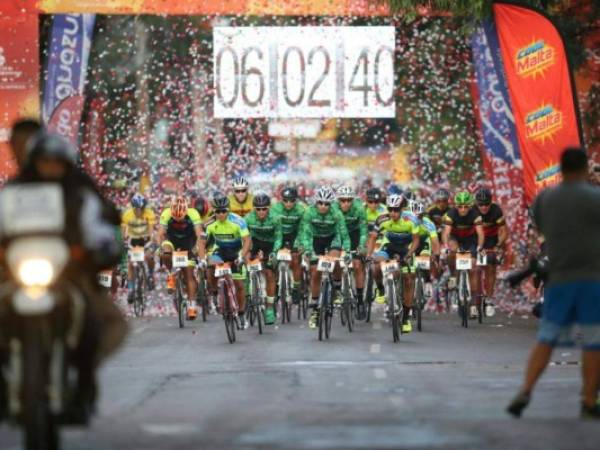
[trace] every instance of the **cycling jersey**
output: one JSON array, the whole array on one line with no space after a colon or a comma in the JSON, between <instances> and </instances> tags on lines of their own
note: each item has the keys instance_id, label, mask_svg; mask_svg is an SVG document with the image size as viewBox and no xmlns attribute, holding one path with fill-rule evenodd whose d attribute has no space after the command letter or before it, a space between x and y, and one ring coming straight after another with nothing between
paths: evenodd
<instances>
[{"instance_id":1,"label":"cycling jersey","mask_svg":"<svg viewBox=\"0 0 600 450\"><path fill-rule=\"evenodd\" d=\"M479 211L481 217L485 238L484 249L494 248L498 243L498 234L500 227L505 225L505 219L502 210L496 203L492 203L487 214L483 214Z\"/></svg>"},{"instance_id":2,"label":"cycling jersey","mask_svg":"<svg viewBox=\"0 0 600 450\"><path fill-rule=\"evenodd\" d=\"M296 248L300 245L298 239L302 217L306 210L306 206L298 201L294 205L291 209L287 209L282 202L277 203L271 208L271 212L280 217L283 239L283 245L292 248Z\"/></svg>"},{"instance_id":3,"label":"cycling jersey","mask_svg":"<svg viewBox=\"0 0 600 450\"><path fill-rule=\"evenodd\" d=\"M349 240L344 218L341 212L331 206L326 214L321 214L318 210L316 206L310 206L306 210L301 223L301 241L304 248L317 254L322 254L315 251L314 245L317 240L322 242L329 241L328 249L343 249L349 252Z\"/></svg>"},{"instance_id":4,"label":"cycling jersey","mask_svg":"<svg viewBox=\"0 0 600 450\"><path fill-rule=\"evenodd\" d=\"M251 194L247 194L245 201L240 203L234 194L228 196L230 203L230 211L242 217L243 218L252 211L253 207L253 197Z\"/></svg>"},{"instance_id":5,"label":"cycling jersey","mask_svg":"<svg viewBox=\"0 0 600 450\"><path fill-rule=\"evenodd\" d=\"M423 216L420 220L418 228L418 233L420 237L420 244L418 249L416 252L417 256L422 253L431 253L431 240L437 238L438 236L437 230L434 222L427 216Z\"/></svg>"},{"instance_id":6,"label":"cycling jersey","mask_svg":"<svg viewBox=\"0 0 600 450\"><path fill-rule=\"evenodd\" d=\"M203 239L208 240L212 238L217 249L224 249L233 252L238 252L242 247L242 239L250 235L247 227L241 225L237 220L233 220L228 217L225 221L220 221L213 217L209 221L205 223L203 235Z\"/></svg>"},{"instance_id":7,"label":"cycling jersey","mask_svg":"<svg viewBox=\"0 0 600 450\"><path fill-rule=\"evenodd\" d=\"M375 227L375 223L379 217L387 212L386 206L379 204L374 210L367 207L366 210L366 216L368 231L369 232L373 231L374 227Z\"/></svg>"},{"instance_id":8,"label":"cycling jersey","mask_svg":"<svg viewBox=\"0 0 600 450\"><path fill-rule=\"evenodd\" d=\"M123 227L125 227L127 236L133 239L145 239L149 238L152 232L152 229L156 223L156 217L153 211L149 208L144 208L141 217L136 216L134 208L129 208L123 213L121 222Z\"/></svg>"},{"instance_id":9,"label":"cycling jersey","mask_svg":"<svg viewBox=\"0 0 600 450\"><path fill-rule=\"evenodd\" d=\"M348 244L353 251L360 247L364 247L366 245L367 237L366 211L361 201L357 199L354 199L350 208L347 212L343 211L338 203L336 203L332 206L337 209L344 217L347 231L351 242Z\"/></svg>"},{"instance_id":10,"label":"cycling jersey","mask_svg":"<svg viewBox=\"0 0 600 450\"><path fill-rule=\"evenodd\" d=\"M471 241L476 238L476 226L482 224L482 220L480 214L475 208L471 208L466 216L461 216L456 208L451 208L444 216L443 221L444 225L448 225L452 228L450 234L452 238L456 239L459 243L467 240Z\"/></svg>"},{"instance_id":11,"label":"cycling jersey","mask_svg":"<svg viewBox=\"0 0 600 450\"><path fill-rule=\"evenodd\" d=\"M279 216L275 215L273 211L269 211L264 221L258 218L256 211L252 211L245 218L252 241L259 241L274 244L277 250L282 246L282 228Z\"/></svg>"},{"instance_id":12,"label":"cycling jersey","mask_svg":"<svg viewBox=\"0 0 600 450\"><path fill-rule=\"evenodd\" d=\"M395 247L408 247L411 243L413 239L413 235L418 235L418 227L414 220L410 215L403 212L400 218L396 221L391 219L389 213L383 214L377 220L373 232L378 234L381 233L384 237L384 244L390 243Z\"/></svg>"},{"instance_id":13,"label":"cycling jersey","mask_svg":"<svg viewBox=\"0 0 600 450\"><path fill-rule=\"evenodd\" d=\"M443 222L443 218L445 214L449 211L449 207L445 210L440 209L436 204L432 204L434 205L429 206L426 211L426 215L432 220L438 229L441 229Z\"/></svg>"},{"instance_id":14,"label":"cycling jersey","mask_svg":"<svg viewBox=\"0 0 600 450\"><path fill-rule=\"evenodd\" d=\"M201 219L197 210L193 208L188 208L187 213L182 221L177 221L171 217L171 208L166 208L160 216L160 225L166 229L167 240L171 242L175 249L188 250L193 249L197 241L195 227L201 225Z\"/></svg>"}]
</instances>

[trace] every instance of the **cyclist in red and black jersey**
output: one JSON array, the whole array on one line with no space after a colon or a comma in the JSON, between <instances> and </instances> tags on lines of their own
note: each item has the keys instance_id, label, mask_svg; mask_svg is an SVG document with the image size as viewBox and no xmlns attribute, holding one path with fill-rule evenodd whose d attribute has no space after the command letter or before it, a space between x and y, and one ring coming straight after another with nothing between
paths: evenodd
<instances>
[{"instance_id":1,"label":"cyclist in red and black jersey","mask_svg":"<svg viewBox=\"0 0 600 450\"><path fill-rule=\"evenodd\" d=\"M442 235L442 239L444 252L448 253L448 261L451 271L455 273L455 257L457 251L470 252L473 259L473 267L476 267L475 260L478 252L482 251L485 239L481 215L476 208L473 207L473 196L467 191L456 193L455 200L455 207L448 210L443 219L444 228ZM470 287L474 298L479 298L479 290L478 275L476 270L470 270L469 275Z\"/></svg>"},{"instance_id":2,"label":"cyclist in red and black jersey","mask_svg":"<svg viewBox=\"0 0 600 450\"><path fill-rule=\"evenodd\" d=\"M508 234L505 219L502 210L497 204L492 202L492 192L486 188L480 188L476 194L476 208L481 216L484 234L485 238L483 248L491 253L487 255L487 264L484 268L485 272L485 293L487 298L491 299L494 293L494 289L496 278L496 273L499 257L503 251Z\"/></svg>"}]
</instances>

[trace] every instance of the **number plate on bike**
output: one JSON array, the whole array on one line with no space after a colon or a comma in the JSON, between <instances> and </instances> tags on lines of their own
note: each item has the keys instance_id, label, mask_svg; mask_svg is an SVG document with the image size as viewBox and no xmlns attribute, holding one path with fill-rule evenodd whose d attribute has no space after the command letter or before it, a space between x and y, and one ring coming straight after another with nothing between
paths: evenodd
<instances>
[{"instance_id":1,"label":"number plate on bike","mask_svg":"<svg viewBox=\"0 0 600 450\"><path fill-rule=\"evenodd\" d=\"M415 264L417 269L426 270L430 270L431 263L430 265L431 260L429 256L416 256L415 259Z\"/></svg>"},{"instance_id":2,"label":"number plate on bike","mask_svg":"<svg viewBox=\"0 0 600 450\"><path fill-rule=\"evenodd\" d=\"M457 255L456 260L456 266L457 270L471 270L472 268L472 260L470 255Z\"/></svg>"},{"instance_id":3,"label":"number plate on bike","mask_svg":"<svg viewBox=\"0 0 600 450\"><path fill-rule=\"evenodd\" d=\"M280 261L290 261L292 260L292 256L290 251L288 250L279 250L277 254L277 260Z\"/></svg>"},{"instance_id":4,"label":"number plate on bike","mask_svg":"<svg viewBox=\"0 0 600 450\"><path fill-rule=\"evenodd\" d=\"M131 262L143 262L144 260L144 251L143 247L134 247L130 249L129 253L129 257Z\"/></svg>"},{"instance_id":5,"label":"number plate on bike","mask_svg":"<svg viewBox=\"0 0 600 450\"><path fill-rule=\"evenodd\" d=\"M327 257L321 257L318 261L317 270L320 272L333 272L335 268L335 259Z\"/></svg>"},{"instance_id":6,"label":"number plate on bike","mask_svg":"<svg viewBox=\"0 0 600 450\"><path fill-rule=\"evenodd\" d=\"M226 264L222 264L224 265L217 265L215 268L215 275L217 278L227 276L232 274L232 271L230 265Z\"/></svg>"},{"instance_id":7,"label":"number plate on bike","mask_svg":"<svg viewBox=\"0 0 600 450\"><path fill-rule=\"evenodd\" d=\"M172 261L173 263L173 267L178 268L184 268L188 266L188 252L186 251L177 251L173 253Z\"/></svg>"},{"instance_id":8,"label":"number plate on bike","mask_svg":"<svg viewBox=\"0 0 600 450\"><path fill-rule=\"evenodd\" d=\"M110 288L112 284L112 271L102 271L97 275L98 283L102 286L108 288Z\"/></svg>"},{"instance_id":9,"label":"number plate on bike","mask_svg":"<svg viewBox=\"0 0 600 450\"><path fill-rule=\"evenodd\" d=\"M455 289L457 286L457 281L455 277L450 277L448 280L448 289Z\"/></svg>"},{"instance_id":10,"label":"number plate on bike","mask_svg":"<svg viewBox=\"0 0 600 450\"><path fill-rule=\"evenodd\" d=\"M259 259L255 261L251 261L247 266L249 271L252 272L258 272L262 270L262 265Z\"/></svg>"},{"instance_id":11,"label":"number plate on bike","mask_svg":"<svg viewBox=\"0 0 600 450\"><path fill-rule=\"evenodd\" d=\"M477 261L477 266L486 266L487 264L487 255L485 254L478 254Z\"/></svg>"},{"instance_id":12,"label":"number plate on bike","mask_svg":"<svg viewBox=\"0 0 600 450\"><path fill-rule=\"evenodd\" d=\"M381 270L384 275L388 275L398 271L399 266L397 262L395 261L392 261L388 262L382 262L381 265Z\"/></svg>"}]
</instances>

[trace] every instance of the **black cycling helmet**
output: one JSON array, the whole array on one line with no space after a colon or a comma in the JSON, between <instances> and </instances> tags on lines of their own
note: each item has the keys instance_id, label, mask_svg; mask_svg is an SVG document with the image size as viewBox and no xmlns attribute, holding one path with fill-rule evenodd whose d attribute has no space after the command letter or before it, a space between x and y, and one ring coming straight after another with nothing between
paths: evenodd
<instances>
[{"instance_id":1,"label":"black cycling helmet","mask_svg":"<svg viewBox=\"0 0 600 450\"><path fill-rule=\"evenodd\" d=\"M39 157L55 159L62 161L70 165L75 165L77 161L77 152L74 146L62 136L42 130L32 136L28 143L27 152L27 161L30 162Z\"/></svg>"},{"instance_id":2,"label":"black cycling helmet","mask_svg":"<svg viewBox=\"0 0 600 450\"><path fill-rule=\"evenodd\" d=\"M283 189L281 195L283 200L289 200L296 201L298 198L298 191L296 187L288 186Z\"/></svg>"},{"instance_id":3,"label":"black cycling helmet","mask_svg":"<svg viewBox=\"0 0 600 450\"><path fill-rule=\"evenodd\" d=\"M212 207L215 209L228 209L230 205L230 203L229 199L224 193L220 192L216 192L213 196L212 201Z\"/></svg>"},{"instance_id":4,"label":"black cycling helmet","mask_svg":"<svg viewBox=\"0 0 600 450\"><path fill-rule=\"evenodd\" d=\"M436 201L449 201L451 195L449 191L447 189L441 188L436 191L436 192L434 197Z\"/></svg>"},{"instance_id":5,"label":"black cycling helmet","mask_svg":"<svg viewBox=\"0 0 600 450\"><path fill-rule=\"evenodd\" d=\"M380 202L382 201L382 193L380 189L378 188L371 188L366 191L366 195L367 201Z\"/></svg>"},{"instance_id":6,"label":"black cycling helmet","mask_svg":"<svg viewBox=\"0 0 600 450\"><path fill-rule=\"evenodd\" d=\"M256 207L266 207L270 206L271 202L270 196L265 193L261 192L256 194L253 199L253 206Z\"/></svg>"},{"instance_id":7,"label":"black cycling helmet","mask_svg":"<svg viewBox=\"0 0 600 450\"><path fill-rule=\"evenodd\" d=\"M486 188L480 188L476 193L475 198L477 203L481 205L486 205L491 203L492 201L492 193L490 189Z\"/></svg>"},{"instance_id":8,"label":"black cycling helmet","mask_svg":"<svg viewBox=\"0 0 600 450\"><path fill-rule=\"evenodd\" d=\"M192 205L199 213L203 218L208 213L209 207L209 203L204 196L200 195L196 195L193 199L193 205Z\"/></svg>"}]
</instances>

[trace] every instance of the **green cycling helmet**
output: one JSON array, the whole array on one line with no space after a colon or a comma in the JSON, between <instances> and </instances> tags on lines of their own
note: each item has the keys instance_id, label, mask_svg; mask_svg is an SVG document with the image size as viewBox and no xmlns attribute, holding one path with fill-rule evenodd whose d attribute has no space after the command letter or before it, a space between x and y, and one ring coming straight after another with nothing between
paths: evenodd
<instances>
[{"instance_id":1,"label":"green cycling helmet","mask_svg":"<svg viewBox=\"0 0 600 450\"><path fill-rule=\"evenodd\" d=\"M462 192L458 192L455 196L454 201L456 205L471 205L473 202L473 197L469 192L465 191L460 191Z\"/></svg>"}]
</instances>

